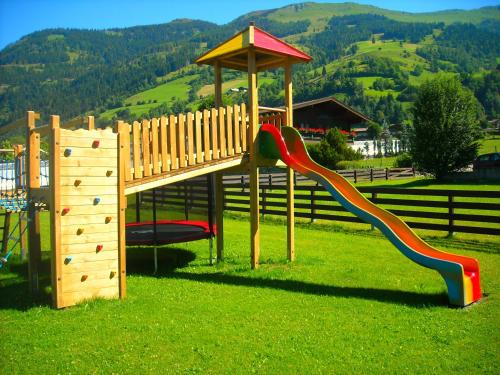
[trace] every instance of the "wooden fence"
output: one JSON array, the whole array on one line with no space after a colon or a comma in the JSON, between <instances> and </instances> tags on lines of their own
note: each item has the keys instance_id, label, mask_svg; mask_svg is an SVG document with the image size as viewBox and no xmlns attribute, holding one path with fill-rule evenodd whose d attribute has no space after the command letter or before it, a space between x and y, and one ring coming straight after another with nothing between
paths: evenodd
<instances>
[{"instance_id":1,"label":"wooden fence","mask_svg":"<svg viewBox=\"0 0 500 375\"><path fill-rule=\"evenodd\" d=\"M356 183L362 181L366 181L385 180L403 178L411 178L416 176L415 168L367 168L366 169L340 170L334 171L345 178ZM286 185L286 173L281 172L277 173L260 173L260 184L267 184L268 186L279 185ZM224 175L224 184L234 185L237 184L244 185L249 183L249 175L237 174L239 175ZM310 184L312 181L306 177L298 173L294 173L295 184L300 184L305 183Z\"/></svg>"},{"instance_id":2,"label":"wooden fence","mask_svg":"<svg viewBox=\"0 0 500 375\"><path fill-rule=\"evenodd\" d=\"M240 155L246 152L248 147L248 118L245 104L215 108L201 112L165 116L131 124L118 124L124 129L125 144L129 145L130 162L125 164L125 178L127 182L212 161Z\"/></svg>"},{"instance_id":3,"label":"wooden fence","mask_svg":"<svg viewBox=\"0 0 500 375\"><path fill-rule=\"evenodd\" d=\"M500 235L500 191L474 191L423 189L406 189L387 187L361 187L358 189L374 203L401 217L410 227L452 233L457 232L496 235ZM331 197L322 186L310 184L297 184L295 188L295 217L312 220L320 220L363 223L360 219L348 212ZM194 180L167 186L157 190L157 203L185 209L207 209L206 194L206 187L201 186ZM268 184L262 179L260 187L260 215L286 216L286 193L285 186L278 184ZM225 180L224 189L224 206L226 211L241 212L248 213L249 201L249 185L246 181L234 183ZM142 192L143 201L151 201L151 192Z\"/></svg>"}]
</instances>

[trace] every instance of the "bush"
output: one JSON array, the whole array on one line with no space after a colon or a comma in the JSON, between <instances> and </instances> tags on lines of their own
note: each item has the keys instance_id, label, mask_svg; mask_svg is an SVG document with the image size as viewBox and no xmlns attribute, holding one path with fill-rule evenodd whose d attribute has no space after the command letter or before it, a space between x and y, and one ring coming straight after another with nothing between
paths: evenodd
<instances>
[{"instance_id":1,"label":"bush","mask_svg":"<svg viewBox=\"0 0 500 375\"><path fill-rule=\"evenodd\" d=\"M436 78L421 85L413 110L414 123L413 128L413 133L410 138L410 153L417 169L431 174L438 180L449 173L470 165L477 155L479 145L477 141L480 137L479 127L480 105L470 91L462 86L456 77L437 76Z\"/></svg>"},{"instance_id":2,"label":"bush","mask_svg":"<svg viewBox=\"0 0 500 375\"><path fill-rule=\"evenodd\" d=\"M308 152L312 159L324 166L331 169L335 169L338 163L342 160L358 160L363 158L362 154L358 151L355 151L347 145L346 140L347 140L347 136L341 133L338 129L334 128L329 130L326 135L319 144L308 145Z\"/></svg>"},{"instance_id":3,"label":"bush","mask_svg":"<svg viewBox=\"0 0 500 375\"><path fill-rule=\"evenodd\" d=\"M410 154L408 153L403 153L399 155L394 162L394 167L399 168L408 168L413 166L413 160Z\"/></svg>"}]
</instances>

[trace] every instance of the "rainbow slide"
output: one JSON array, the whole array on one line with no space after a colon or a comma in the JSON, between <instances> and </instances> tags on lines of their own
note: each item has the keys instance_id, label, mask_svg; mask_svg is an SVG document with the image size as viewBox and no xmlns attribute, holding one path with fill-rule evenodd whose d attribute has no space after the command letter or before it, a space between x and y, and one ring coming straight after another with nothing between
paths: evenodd
<instances>
[{"instance_id":1,"label":"rainbow slide","mask_svg":"<svg viewBox=\"0 0 500 375\"><path fill-rule=\"evenodd\" d=\"M323 185L332 196L346 209L360 218L378 228L403 254L416 263L439 272L446 282L450 304L464 307L479 300L481 296L479 265L476 259L444 252L430 246L419 237L398 217L372 203L342 176L314 162L308 154L303 140L298 132L292 127L282 127L280 132L274 125L265 124L260 127L259 140L260 153L264 158L281 159L286 165L311 179L316 181Z\"/></svg>"}]
</instances>

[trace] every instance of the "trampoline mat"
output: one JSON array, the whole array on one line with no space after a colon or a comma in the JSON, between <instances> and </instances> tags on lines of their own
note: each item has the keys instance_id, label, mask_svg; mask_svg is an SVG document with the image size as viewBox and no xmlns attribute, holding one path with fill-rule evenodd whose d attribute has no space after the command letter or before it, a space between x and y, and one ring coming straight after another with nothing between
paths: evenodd
<instances>
[{"instance_id":1,"label":"trampoline mat","mask_svg":"<svg viewBox=\"0 0 500 375\"><path fill-rule=\"evenodd\" d=\"M156 244L169 244L192 241L211 238L212 235L209 226L208 222L198 221L162 220L156 222L157 234L157 239ZM128 223L126 226L126 245L154 245L154 222L150 221L148 222L142 222ZM216 233L215 225L213 225L213 233Z\"/></svg>"}]
</instances>

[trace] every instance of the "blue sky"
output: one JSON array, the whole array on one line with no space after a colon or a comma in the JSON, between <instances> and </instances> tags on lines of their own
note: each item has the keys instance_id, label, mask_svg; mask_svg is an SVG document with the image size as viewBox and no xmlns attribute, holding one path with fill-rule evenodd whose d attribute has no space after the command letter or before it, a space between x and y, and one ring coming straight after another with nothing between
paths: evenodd
<instances>
[{"instance_id":1,"label":"blue sky","mask_svg":"<svg viewBox=\"0 0 500 375\"><path fill-rule=\"evenodd\" d=\"M176 18L194 18L224 24L245 13L255 10L276 8L294 3L304 2L305 0L156 0L0 0L0 49L29 33L42 29L59 27L100 29L162 23L170 21ZM500 0L418 0L414 1L398 0L361 0L357 3L376 5L382 8L412 12L424 12L448 9L471 9L489 5L498 5ZM332 0L327 1L317 0L315 2L345 2Z\"/></svg>"}]
</instances>

